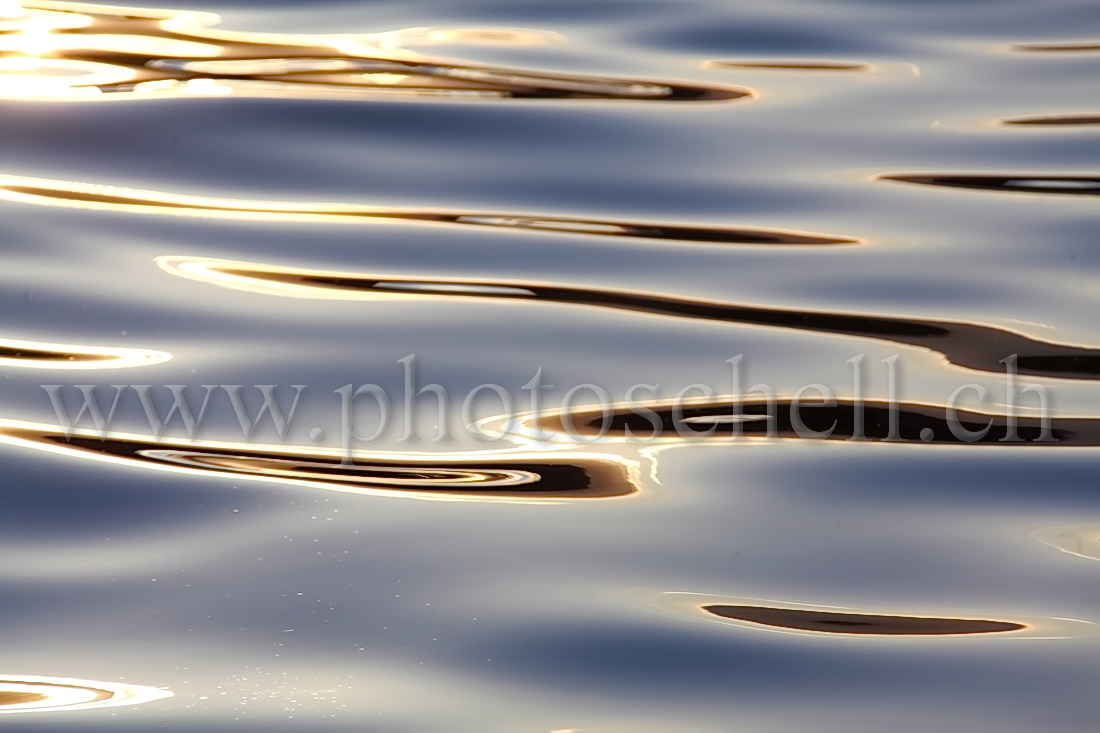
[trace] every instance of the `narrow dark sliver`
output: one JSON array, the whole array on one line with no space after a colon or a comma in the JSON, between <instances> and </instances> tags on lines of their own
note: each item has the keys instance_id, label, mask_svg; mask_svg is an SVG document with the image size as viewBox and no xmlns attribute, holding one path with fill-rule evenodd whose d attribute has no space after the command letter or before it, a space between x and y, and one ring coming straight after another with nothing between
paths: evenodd
<instances>
[{"instance_id":1,"label":"narrow dark sliver","mask_svg":"<svg viewBox=\"0 0 1100 733\"><path fill-rule=\"evenodd\" d=\"M887 180L926 185L994 191L1072 195L1100 195L1100 178L1084 176L1063 176L1057 175L1038 177L1032 175L1008 176L946 175L892 175L880 176L880 180Z\"/></svg>"},{"instance_id":2,"label":"narrow dark sliver","mask_svg":"<svg viewBox=\"0 0 1100 733\"><path fill-rule=\"evenodd\" d=\"M1095 125L1100 124L1100 114L1081 114L1077 115L1050 115L1004 119L1005 124L1012 125L1035 126L1064 126Z\"/></svg>"},{"instance_id":3,"label":"narrow dark sliver","mask_svg":"<svg viewBox=\"0 0 1100 733\"><path fill-rule=\"evenodd\" d=\"M911 442L937 444L1025 446L1100 446L1100 419L1082 418L1056 418L1045 424L1039 418L1000 415L956 410L954 426L946 406L837 400L835 405L812 401L800 402L797 407L789 400L778 400L773 411L767 401L726 402L683 408L679 415L670 407L648 406L654 417L625 409L613 411L587 410L545 415L538 422L538 427L555 432L569 432L584 436L606 435L614 437L639 436L701 438L711 435L717 438L750 437L806 438L825 433L822 439L879 442ZM797 426L794 419L801 419L803 426Z\"/></svg>"},{"instance_id":4,"label":"narrow dark sliver","mask_svg":"<svg viewBox=\"0 0 1100 733\"><path fill-rule=\"evenodd\" d=\"M1100 43L1092 42L1082 42L1078 43L1044 43L1018 44L1012 47L1015 51L1024 51L1066 53L1079 52L1093 52L1100 51Z\"/></svg>"},{"instance_id":5,"label":"narrow dark sliver","mask_svg":"<svg viewBox=\"0 0 1100 733\"><path fill-rule=\"evenodd\" d=\"M719 617L774 627L828 633L875 635L909 635L930 636L999 633L1026 629L1025 625L1016 623L984 620L874 615L813 611L755 606L727 605L709 605L702 607L705 611Z\"/></svg>"},{"instance_id":6,"label":"narrow dark sliver","mask_svg":"<svg viewBox=\"0 0 1100 733\"><path fill-rule=\"evenodd\" d=\"M241 202L191 199L175 200L163 194L144 192L140 195L102 190L82 190L72 187L0 183L0 189L16 194L57 201L80 201L111 206L140 207L154 214L159 209L233 213L264 214L273 217L332 217L336 219L370 219L420 221L480 227L507 228L590 235L710 243L776 245L830 245L857 244L861 241L853 237L795 232L773 229L688 226L658 223L562 218L518 214L408 211L363 208L352 206L265 205L259 202Z\"/></svg>"}]
</instances>

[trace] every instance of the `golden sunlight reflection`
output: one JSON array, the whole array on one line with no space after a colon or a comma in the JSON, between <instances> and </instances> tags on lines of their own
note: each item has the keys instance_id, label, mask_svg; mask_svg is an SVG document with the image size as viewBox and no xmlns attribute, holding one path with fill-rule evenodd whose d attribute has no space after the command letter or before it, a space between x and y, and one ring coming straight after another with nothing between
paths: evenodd
<instances>
[{"instance_id":1,"label":"golden sunlight reflection","mask_svg":"<svg viewBox=\"0 0 1100 733\"><path fill-rule=\"evenodd\" d=\"M63 369L108 369L144 366L170 361L172 356L166 352L127 348L99 347L37 342L0 338L0 366L22 368Z\"/></svg>"},{"instance_id":2,"label":"golden sunlight reflection","mask_svg":"<svg viewBox=\"0 0 1100 733\"><path fill-rule=\"evenodd\" d=\"M567 235L601 236L717 244L816 246L862 245L862 240L847 236L755 227L708 226L646 221L613 221L449 210L379 207L339 203L279 202L216 198L77 182L0 175L0 197L23 203L137 213L213 218L350 224L399 223L410 225L479 227ZM193 79L187 82L171 81L146 83L187 86L192 93L218 94L231 93L230 89L215 79Z\"/></svg>"},{"instance_id":3,"label":"golden sunlight reflection","mask_svg":"<svg viewBox=\"0 0 1100 733\"><path fill-rule=\"evenodd\" d=\"M0 714L46 712L110 707L139 704L172 697L172 693L163 689L112 682L95 682L83 680L37 676L0 674Z\"/></svg>"},{"instance_id":4,"label":"golden sunlight reflection","mask_svg":"<svg viewBox=\"0 0 1100 733\"><path fill-rule=\"evenodd\" d=\"M343 451L329 448L157 438L119 432L76 429L11 420L0 420L0 443L101 462L187 474L269 482L355 494L449 501L499 501L543 504L575 499L624 498L640 492L638 461L610 451L577 453L550 450L534 451L521 448L444 453Z\"/></svg>"},{"instance_id":5,"label":"golden sunlight reflection","mask_svg":"<svg viewBox=\"0 0 1100 733\"><path fill-rule=\"evenodd\" d=\"M94 97L104 93L181 95L238 94L302 97L395 94L466 98L538 97L655 100L694 100L751 98L751 90L727 86L659 83L612 78L539 73L525 70L467 65L424 56L406 47L445 44L530 45L562 41L558 34L541 30L496 28L416 28L378 33L307 35L226 31L213 28L221 19L213 13L130 8L41 0L30 0L21 7L6 0L0 3L0 95L7 97Z\"/></svg>"}]
</instances>

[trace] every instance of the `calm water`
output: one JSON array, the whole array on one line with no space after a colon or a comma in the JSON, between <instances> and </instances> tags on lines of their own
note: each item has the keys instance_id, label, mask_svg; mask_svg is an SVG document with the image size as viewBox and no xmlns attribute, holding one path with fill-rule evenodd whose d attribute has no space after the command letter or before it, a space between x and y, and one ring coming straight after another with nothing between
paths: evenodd
<instances>
[{"instance_id":1,"label":"calm water","mask_svg":"<svg viewBox=\"0 0 1100 733\"><path fill-rule=\"evenodd\" d=\"M1100 500L1094 486L1100 443L1100 255L1097 250L1100 11L1088 0L923 2L688 0L407 0L335 1L183 0L135 10L44 1L0 11L0 459L2 463L0 712L9 731L321 731L335 733L674 733L989 730L1095 731L1100 625ZM80 388L117 412L101 435L88 412L67 432L84 399ZM192 428L172 408L172 384L203 417ZM431 391L404 410L409 384L448 393L442 421ZM735 404L757 382L777 394L771 420L764 393ZM256 421L266 391L286 413Z\"/></svg>"}]
</instances>

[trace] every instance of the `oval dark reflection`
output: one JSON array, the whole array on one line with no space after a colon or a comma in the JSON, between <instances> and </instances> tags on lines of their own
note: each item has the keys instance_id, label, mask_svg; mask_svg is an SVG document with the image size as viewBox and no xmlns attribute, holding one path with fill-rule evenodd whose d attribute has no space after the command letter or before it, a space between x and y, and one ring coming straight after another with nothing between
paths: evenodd
<instances>
[{"instance_id":1,"label":"oval dark reflection","mask_svg":"<svg viewBox=\"0 0 1100 733\"><path fill-rule=\"evenodd\" d=\"M826 633L864 634L869 635L956 635L1015 631L1027 628L1022 624L998 621L856 614L736 605L707 605L702 609L716 616L769 626Z\"/></svg>"}]
</instances>

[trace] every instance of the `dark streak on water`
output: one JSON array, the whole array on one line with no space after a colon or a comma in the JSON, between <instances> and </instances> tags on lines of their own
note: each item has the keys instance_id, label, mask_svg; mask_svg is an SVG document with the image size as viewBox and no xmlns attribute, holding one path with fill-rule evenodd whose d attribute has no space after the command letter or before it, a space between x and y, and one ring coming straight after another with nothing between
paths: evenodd
<instances>
[{"instance_id":1,"label":"dark streak on water","mask_svg":"<svg viewBox=\"0 0 1100 733\"><path fill-rule=\"evenodd\" d=\"M926 185L1008 192L1072 195L1100 195L1100 178L1080 176L1047 176L1039 177L1023 175L1016 176L945 175L882 175L882 179Z\"/></svg>"},{"instance_id":2,"label":"dark streak on water","mask_svg":"<svg viewBox=\"0 0 1100 733\"><path fill-rule=\"evenodd\" d=\"M719 605L703 606L705 611L723 618L746 621L767 626L827 633L875 635L909 635L928 636L997 633L1020 630L1027 627L1021 624L1007 622L965 619L931 618L826 612L751 606Z\"/></svg>"},{"instance_id":3,"label":"dark streak on water","mask_svg":"<svg viewBox=\"0 0 1100 733\"><path fill-rule=\"evenodd\" d=\"M556 432L569 432L584 436L607 435L615 437L633 434L647 439L671 435L693 438L742 436L751 437L806 438L819 434L828 440L895 441L939 444L1021 446L1100 446L1100 419L1057 418L1046 422L1040 418L991 414L956 409L953 416L946 406L866 402L835 400L833 404L818 404L808 399L795 404L789 400L729 402L678 408L643 405L650 412L644 414L637 410L584 411L542 416L537 427Z\"/></svg>"},{"instance_id":4,"label":"dark streak on water","mask_svg":"<svg viewBox=\"0 0 1100 733\"><path fill-rule=\"evenodd\" d=\"M1020 374L1075 379L1093 379L1100 375L1100 350L1047 342L1007 330L975 324L851 314L785 310L671 297L655 294L566 287L523 281L493 281L489 282L421 279L408 277L300 272L214 262L208 269L245 281L270 282L300 286L299 294L316 290L316 297L324 297L324 290L427 295L455 297L534 300L624 310L668 316L751 325L759 325L877 339L929 349L943 355L950 363L980 371L1003 374L1006 366L1002 361L1007 355L1018 354L1016 364ZM180 258L166 258L167 263L175 263Z\"/></svg>"},{"instance_id":5,"label":"dark streak on water","mask_svg":"<svg viewBox=\"0 0 1100 733\"><path fill-rule=\"evenodd\" d=\"M1049 115L1013 118L1004 120L1005 124L1035 126L1062 126L1095 125L1100 124L1100 114L1078 114L1074 115Z\"/></svg>"},{"instance_id":6,"label":"dark streak on water","mask_svg":"<svg viewBox=\"0 0 1100 733\"><path fill-rule=\"evenodd\" d=\"M849 237L749 228L704 227L644 222L631 222L588 219L567 219L532 215L479 212L441 212L374 209L353 206L223 201L193 197L178 199L155 192L125 192L98 186L95 190L63 185L30 185L13 182L0 182L0 189L19 195L41 199L43 203L87 202L108 207L129 207L140 212L153 213L175 210L211 215L239 213L264 215L270 218L284 218L290 221L304 217L329 217L335 220L359 219L424 222L592 235L679 241L742 244L813 245L856 244L859 240Z\"/></svg>"}]
</instances>

